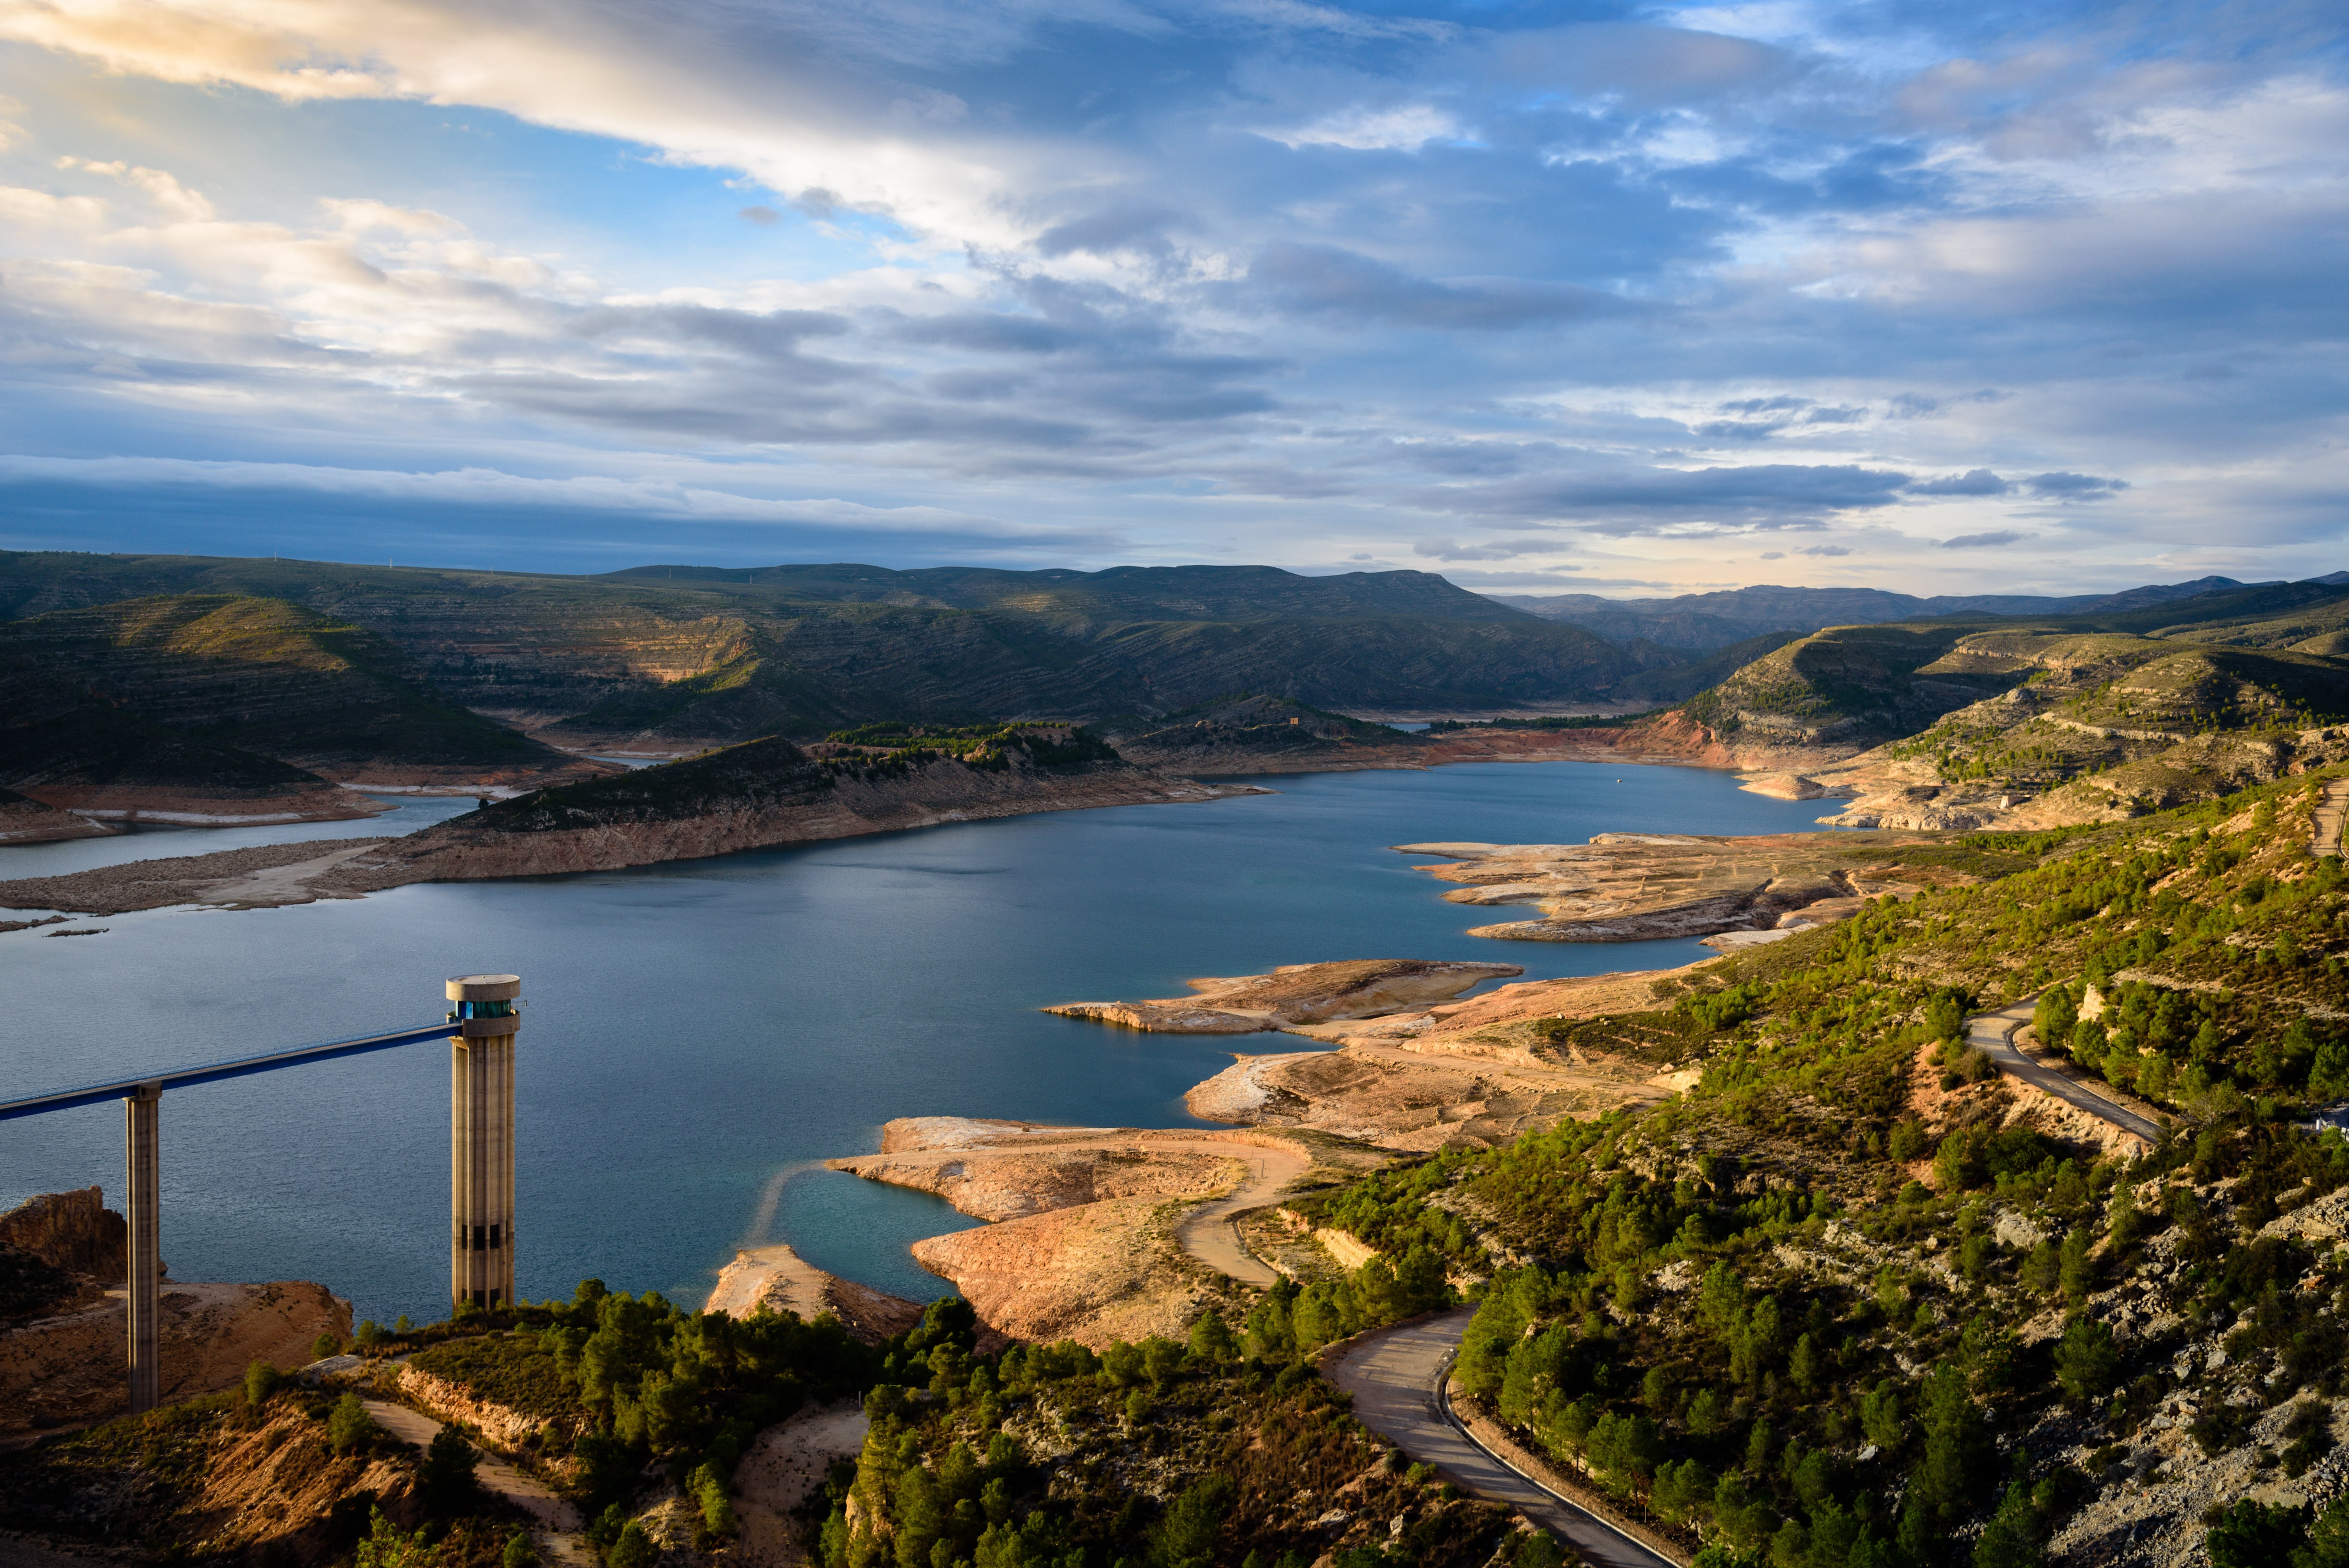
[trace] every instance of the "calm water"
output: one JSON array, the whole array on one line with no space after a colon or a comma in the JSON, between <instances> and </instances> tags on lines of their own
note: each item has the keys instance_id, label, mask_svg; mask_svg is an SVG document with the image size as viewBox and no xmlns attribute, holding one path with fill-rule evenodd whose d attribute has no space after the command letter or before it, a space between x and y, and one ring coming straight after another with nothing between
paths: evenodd
<instances>
[{"instance_id":1,"label":"calm water","mask_svg":"<svg viewBox=\"0 0 2349 1568\"><path fill-rule=\"evenodd\" d=\"M1095 1125L1184 1125L1183 1090L1230 1063L1229 1048L1293 1049L1297 1038L1142 1036L1034 1012L1058 1000L1179 995L1185 975L1247 974L1281 963L1391 956L1513 961L1537 977L1659 966L1705 955L1693 942L1591 945L1489 943L1463 934L1494 915L1442 903L1444 887L1384 846L1415 841L1577 841L1600 830L1778 831L1809 829L1820 808L1740 792L1724 774L1661 768L1496 764L1266 779L1278 795L1038 816L615 872L497 883L424 886L270 912L160 912L99 920L100 937L0 936L0 1097L437 1020L448 974L511 971L525 976L518 1161L519 1290L532 1297L564 1293L585 1273L696 1305L736 1244L780 1237L833 1271L924 1299L946 1288L905 1255L910 1241L970 1223L934 1199L821 1171L816 1161L876 1148L878 1123L900 1114L1011 1116ZM439 1316L445 1302L447 1050L435 1044L167 1095L163 1108L164 1258L181 1279L318 1279L352 1296L361 1316ZM120 1182L120 1111L108 1106L0 1124L0 1207L40 1191ZM52 848L181 853L231 843L221 831ZM33 874L31 848L0 851L0 877ZM417 819L464 803L418 802Z\"/></svg>"}]
</instances>

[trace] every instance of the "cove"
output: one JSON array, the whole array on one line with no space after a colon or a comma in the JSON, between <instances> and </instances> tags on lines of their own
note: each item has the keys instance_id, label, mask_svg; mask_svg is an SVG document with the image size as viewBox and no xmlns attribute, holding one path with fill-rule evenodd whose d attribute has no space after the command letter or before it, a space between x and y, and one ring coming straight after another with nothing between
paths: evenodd
<instances>
[{"instance_id":1,"label":"cove","mask_svg":"<svg viewBox=\"0 0 2349 1568\"><path fill-rule=\"evenodd\" d=\"M1031 816L603 873L502 882L417 885L363 899L253 912L164 911L75 923L102 936L0 935L0 1093L12 1096L176 1065L434 1021L447 974L516 971L531 1001L520 1048L517 1244L522 1295L566 1295L585 1274L697 1305L736 1244L781 1238L821 1267L918 1299L948 1288L905 1255L911 1240L971 1224L936 1199L820 1171L821 1159L874 1149L879 1122L905 1114L1007 1116L1083 1125L1190 1125L1181 1094L1243 1051L1299 1049L1295 1037L1188 1037L1136 1034L1034 1012L1053 1001L1179 995L1184 978L1350 957L1480 958L1521 964L1534 978L1667 966L1709 954L1692 941L1597 944L1494 943L1464 934L1491 913L1442 903L1443 887L1385 846L1424 841L1578 841L1603 830L1750 833L1811 830L1823 807L1740 792L1729 775L1693 769L1547 762L1268 778L1273 795ZM179 1279L321 1280L377 1320L445 1313L448 1053L430 1045L169 1095L163 1108L163 1257ZM43 1191L120 1183L120 1111L110 1105L11 1123L0 1134L0 1206ZM228 845L209 834L142 834L145 853L187 853Z\"/></svg>"}]
</instances>

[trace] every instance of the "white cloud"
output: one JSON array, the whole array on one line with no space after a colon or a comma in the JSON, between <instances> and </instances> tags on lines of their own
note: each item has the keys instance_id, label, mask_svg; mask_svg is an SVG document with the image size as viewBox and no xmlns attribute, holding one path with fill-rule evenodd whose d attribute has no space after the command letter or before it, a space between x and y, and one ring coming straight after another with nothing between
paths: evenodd
<instances>
[{"instance_id":1,"label":"white cloud","mask_svg":"<svg viewBox=\"0 0 2349 1568\"><path fill-rule=\"evenodd\" d=\"M1289 147L1330 146L1357 150L1414 150L1433 140L1465 140L1468 135L1452 115L1429 104L1411 104L1382 108L1356 107L1327 115L1306 126L1288 130L1267 129L1258 134Z\"/></svg>"}]
</instances>

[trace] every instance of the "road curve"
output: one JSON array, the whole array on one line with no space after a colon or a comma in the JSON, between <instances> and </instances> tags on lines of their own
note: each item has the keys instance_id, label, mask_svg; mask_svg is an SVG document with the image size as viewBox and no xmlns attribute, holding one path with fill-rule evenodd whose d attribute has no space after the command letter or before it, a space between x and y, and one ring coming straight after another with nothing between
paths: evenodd
<instances>
[{"instance_id":1,"label":"road curve","mask_svg":"<svg viewBox=\"0 0 2349 1568\"><path fill-rule=\"evenodd\" d=\"M1266 1205L1308 1171L1310 1157L1290 1149L1247 1144L1226 1144L1218 1150L1247 1164L1248 1173L1232 1192L1195 1208L1176 1225L1177 1244L1206 1264L1241 1282L1268 1288L1281 1276L1246 1248L1232 1219L1237 1212Z\"/></svg>"},{"instance_id":2,"label":"road curve","mask_svg":"<svg viewBox=\"0 0 2349 1568\"><path fill-rule=\"evenodd\" d=\"M1429 1465L1471 1494L1516 1509L1599 1568L1676 1568L1670 1560L1615 1531L1595 1516L1517 1473L1473 1440L1451 1417L1439 1391L1475 1307L1472 1306L1368 1335L1324 1369L1329 1377L1353 1397L1353 1415L1413 1459Z\"/></svg>"},{"instance_id":3,"label":"road curve","mask_svg":"<svg viewBox=\"0 0 2349 1568\"><path fill-rule=\"evenodd\" d=\"M2151 1143L2159 1142L2164 1130L2159 1124L2124 1107L2087 1085L2029 1060L2013 1043L2013 1033L2032 1019L2035 995L1996 1012L1975 1016L1969 1020L1969 1044L1987 1054L2001 1070Z\"/></svg>"}]
</instances>

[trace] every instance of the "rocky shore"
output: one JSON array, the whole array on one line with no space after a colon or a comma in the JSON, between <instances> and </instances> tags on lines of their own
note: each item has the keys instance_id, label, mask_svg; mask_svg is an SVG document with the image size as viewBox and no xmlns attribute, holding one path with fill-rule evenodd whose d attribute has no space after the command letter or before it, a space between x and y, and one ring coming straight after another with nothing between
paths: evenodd
<instances>
[{"instance_id":1,"label":"rocky shore","mask_svg":"<svg viewBox=\"0 0 2349 1568\"><path fill-rule=\"evenodd\" d=\"M1055 1005L1041 1010L1056 1015L1087 1018L1148 1032L1188 1034L1238 1034L1274 1030L1296 1024L1373 1016L1452 998L1486 980L1523 974L1521 966L1503 964L1383 960L1288 965L1259 975L1195 978L1185 982L1198 995L1129 1002L1081 1002Z\"/></svg>"},{"instance_id":2,"label":"rocky shore","mask_svg":"<svg viewBox=\"0 0 2349 1568\"><path fill-rule=\"evenodd\" d=\"M831 1169L936 1194L986 1225L916 1243L915 1259L957 1285L990 1327L1013 1337L1101 1344L1154 1333L1176 1337L1203 1306L1242 1284L1271 1284L1277 1270L1317 1278L1349 1264L1312 1236L1287 1238L1278 1249L1243 1245L1238 1234L1291 1191L1381 1165L1397 1154L1488 1146L1561 1120L1655 1101L1694 1082L1695 1070L1638 1041L1578 1041L1560 1033L1576 1021L1651 1011L1677 983L1674 971L1519 983L1461 1000L1473 985L1522 973L1516 965L1379 959L1286 965L1255 975L1193 980L1195 999L1061 1006L1048 1011L1159 1031L1209 1034L1276 1029L1313 1041L1317 1049L1246 1057L1191 1089L1185 1108L1203 1119L1235 1124L1233 1130L1073 1128L942 1116L898 1119L885 1125L880 1152L828 1161Z\"/></svg>"},{"instance_id":3,"label":"rocky shore","mask_svg":"<svg viewBox=\"0 0 2349 1568\"><path fill-rule=\"evenodd\" d=\"M1501 845L1469 842L1431 842L1395 846L1399 852L1444 858L1454 863L1422 868L1440 881L1465 884L1444 895L1447 902L1478 907L1530 905L1544 918L1472 927L1470 934L1506 940L1614 942L1679 938L1832 923L1855 911L1866 897L1912 892L1920 885L1949 880L1947 872L1903 866L1903 858L1940 841L1927 835L1868 832L1829 835L1812 833L1722 838L1688 835L1602 833L1582 845Z\"/></svg>"}]
</instances>

